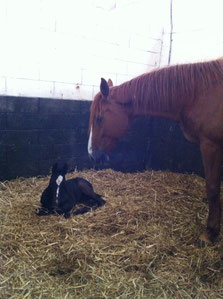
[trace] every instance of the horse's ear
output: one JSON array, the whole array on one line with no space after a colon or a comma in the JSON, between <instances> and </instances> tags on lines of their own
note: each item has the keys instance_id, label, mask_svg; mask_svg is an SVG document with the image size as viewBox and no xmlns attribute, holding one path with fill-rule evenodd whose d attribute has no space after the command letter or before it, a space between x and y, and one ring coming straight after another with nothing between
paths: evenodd
<instances>
[{"instance_id":1,"label":"horse's ear","mask_svg":"<svg viewBox=\"0 0 223 299\"><path fill-rule=\"evenodd\" d=\"M108 86L111 87L113 86L113 82L109 77L108 82Z\"/></svg>"},{"instance_id":2,"label":"horse's ear","mask_svg":"<svg viewBox=\"0 0 223 299\"><path fill-rule=\"evenodd\" d=\"M100 90L103 96L107 97L109 93L109 86L107 82L104 78L101 78Z\"/></svg>"}]
</instances>

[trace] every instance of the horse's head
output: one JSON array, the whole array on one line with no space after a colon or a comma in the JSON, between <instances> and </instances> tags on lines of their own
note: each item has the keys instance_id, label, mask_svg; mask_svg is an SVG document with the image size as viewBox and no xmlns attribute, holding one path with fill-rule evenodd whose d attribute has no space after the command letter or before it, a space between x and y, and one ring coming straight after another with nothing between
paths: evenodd
<instances>
[{"instance_id":1,"label":"horse's head","mask_svg":"<svg viewBox=\"0 0 223 299\"><path fill-rule=\"evenodd\" d=\"M102 77L100 87L100 91L95 97L93 103L92 101L90 116L89 132L88 151L90 157L97 162L105 160L108 160L108 155L114 148L116 144L119 139L126 131L129 125L129 116L126 107L121 100L117 98L117 94L114 92L116 87L113 87L112 81L109 78L108 82Z\"/></svg>"}]
</instances>

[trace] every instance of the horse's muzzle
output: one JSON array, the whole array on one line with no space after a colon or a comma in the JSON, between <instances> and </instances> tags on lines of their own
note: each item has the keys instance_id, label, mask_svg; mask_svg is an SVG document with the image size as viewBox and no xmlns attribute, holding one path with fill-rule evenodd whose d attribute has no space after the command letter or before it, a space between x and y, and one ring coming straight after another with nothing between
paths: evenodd
<instances>
[{"instance_id":1,"label":"horse's muzzle","mask_svg":"<svg viewBox=\"0 0 223 299\"><path fill-rule=\"evenodd\" d=\"M94 152L93 150L91 154L89 154L90 159L97 163L103 164L104 162L108 162L109 160L109 156L107 154L100 150L95 150Z\"/></svg>"}]
</instances>

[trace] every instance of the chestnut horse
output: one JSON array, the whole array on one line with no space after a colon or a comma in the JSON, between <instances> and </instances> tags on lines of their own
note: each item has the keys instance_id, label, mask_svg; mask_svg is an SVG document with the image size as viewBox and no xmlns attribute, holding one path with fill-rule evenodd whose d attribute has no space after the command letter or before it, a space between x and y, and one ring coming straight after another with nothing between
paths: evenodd
<instances>
[{"instance_id":1,"label":"chestnut horse","mask_svg":"<svg viewBox=\"0 0 223 299\"><path fill-rule=\"evenodd\" d=\"M199 238L207 243L213 243L219 235L221 223L221 207L220 196L221 174L221 166L223 159L223 58L220 59L204 62L170 66L155 70L141 75L118 86L114 86L110 80L101 79L100 91L95 97L91 107L89 129L90 132L88 144L88 150L90 157L97 161L106 158L114 148L118 140L127 130L132 119L140 115L157 116L173 119L179 123L186 139L199 145L201 151L205 173L207 198L209 203L209 212L206 231Z\"/></svg>"}]
</instances>

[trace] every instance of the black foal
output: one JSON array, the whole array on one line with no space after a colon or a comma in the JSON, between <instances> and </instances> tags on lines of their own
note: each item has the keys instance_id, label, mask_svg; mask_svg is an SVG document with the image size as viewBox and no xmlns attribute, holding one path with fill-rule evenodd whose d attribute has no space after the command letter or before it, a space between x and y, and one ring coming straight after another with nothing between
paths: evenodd
<instances>
[{"instance_id":1,"label":"black foal","mask_svg":"<svg viewBox=\"0 0 223 299\"><path fill-rule=\"evenodd\" d=\"M62 215L66 218L70 218L71 211L73 215L83 214L91 210L91 209L95 209L105 204L105 200L102 199L101 196L94 192L92 185L86 180L82 178L77 178L66 180L65 177L68 169L67 164L55 163L52 169L52 173L48 187L43 191L40 202L41 202L41 207L38 213L39 216L43 216L52 214L56 213ZM72 211L76 204L83 204L86 206L73 212Z\"/></svg>"}]
</instances>

